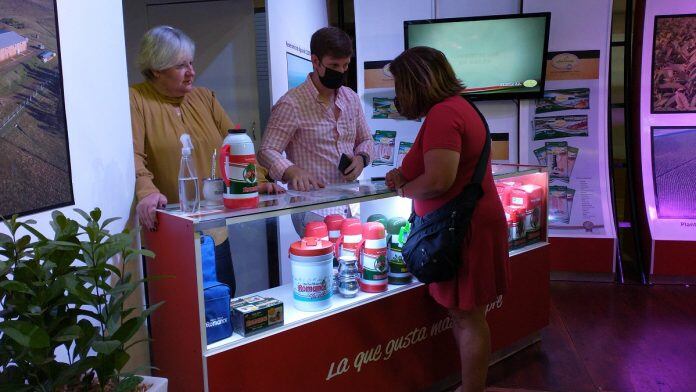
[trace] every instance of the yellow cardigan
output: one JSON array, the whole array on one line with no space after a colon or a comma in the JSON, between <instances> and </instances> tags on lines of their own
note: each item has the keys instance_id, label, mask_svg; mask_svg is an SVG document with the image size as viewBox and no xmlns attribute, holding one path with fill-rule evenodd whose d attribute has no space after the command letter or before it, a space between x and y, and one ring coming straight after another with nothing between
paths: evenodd
<instances>
[{"instance_id":1,"label":"yellow cardigan","mask_svg":"<svg viewBox=\"0 0 696 392\"><path fill-rule=\"evenodd\" d=\"M184 133L190 133L194 148L192 156L200 179L210 176L212 151L221 147L222 141L228 130L235 127L216 98L214 92L202 87L197 87L183 97L177 98L168 97L159 93L149 81L130 87L130 103L134 149L136 184L135 191L138 202L151 193L159 192L165 195L170 203L178 203L178 175L181 152L180 136ZM259 181L265 181L266 169L258 168Z\"/></svg>"}]
</instances>

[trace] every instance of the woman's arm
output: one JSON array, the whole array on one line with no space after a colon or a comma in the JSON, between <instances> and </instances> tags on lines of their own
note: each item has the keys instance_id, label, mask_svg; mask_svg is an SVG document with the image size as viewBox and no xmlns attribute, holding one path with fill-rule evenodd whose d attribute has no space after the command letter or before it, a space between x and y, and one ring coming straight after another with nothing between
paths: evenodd
<instances>
[{"instance_id":1,"label":"woman's arm","mask_svg":"<svg viewBox=\"0 0 696 392\"><path fill-rule=\"evenodd\" d=\"M142 108L139 104L135 91L131 89L130 94L130 103L134 153L135 173L136 180L135 189L137 203L136 212L140 224L150 231L156 230L157 225L156 212L156 208L162 208L166 207L167 201L166 197L160 193L159 189L153 183L153 174L147 167L147 156L145 150L145 123Z\"/></svg>"},{"instance_id":2,"label":"woman's arm","mask_svg":"<svg viewBox=\"0 0 696 392\"><path fill-rule=\"evenodd\" d=\"M135 91L131 89L130 94L130 99L131 119L134 153L135 174L136 180L135 189L136 197L138 201L153 193L159 193L158 188L154 185L153 180L154 176L151 171L147 168L147 155L145 151L145 127L142 107L140 107Z\"/></svg>"},{"instance_id":3,"label":"woman's arm","mask_svg":"<svg viewBox=\"0 0 696 392\"><path fill-rule=\"evenodd\" d=\"M424 155L424 173L408 183L403 177L395 179L395 189L401 188L398 193L403 196L414 199L430 199L438 197L444 194L451 188L455 181L459 165L460 153L449 149L434 149L427 151Z\"/></svg>"}]
</instances>

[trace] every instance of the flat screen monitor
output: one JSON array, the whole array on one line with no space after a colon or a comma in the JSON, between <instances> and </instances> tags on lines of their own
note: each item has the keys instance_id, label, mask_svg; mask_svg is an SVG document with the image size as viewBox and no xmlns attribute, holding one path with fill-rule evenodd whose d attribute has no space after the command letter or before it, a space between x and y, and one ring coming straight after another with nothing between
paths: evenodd
<instances>
[{"instance_id":1,"label":"flat screen monitor","mask_svg":"<svg viewBox=\"0 0 696 392\"><path fill-rule=\"evenodd\" d=\"M655 193L655 201L658 219L696 219L696 180L693 173L696 172L696 156L693 149L696 144L696 126L676 126L672 127L652 127L652 137L653 169Z\"/></svg>"},{"instance_id":2,"label":"flat screen monitor","mask_svg":"<svg viewBox=\"0 0 696 392\"><path fill-rule=\"evenodd\" d=\"M305 81L309 73L313 70L311 61L288 52L286 52L288 81L288 90L296 87Z\"/></svg>"},{"instance_id":3,"label":"flat screen monitor","mask_svg":"<svg viewBox=\"0 0 696 392\"><path fill-rule=\"evenodd\" d=\"M529 14L502 15L479 17L404 21L405 45L407 49L418 46L426 46L435 48L443 52L451 64L457 76L465 86L464 95L476 100L523 99L541 98L544 90L546 58L549 31L550 13L533 13Z\"/></svg>"}]
</instances>

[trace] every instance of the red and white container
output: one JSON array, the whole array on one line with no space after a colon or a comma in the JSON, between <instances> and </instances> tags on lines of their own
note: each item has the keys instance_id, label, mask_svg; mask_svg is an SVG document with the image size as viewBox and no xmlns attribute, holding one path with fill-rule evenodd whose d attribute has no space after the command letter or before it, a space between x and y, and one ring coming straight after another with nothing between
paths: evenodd
<instances>
[{"instance_id":1,"label":"red and white container","mask_svg":"<svg viewBox=\"0 0 696 392\"><path fill-rule=\"evenodd\" d=\"M246 129L230 129L223 142L218 159L218 164L225 187L223 195L223 203L226 208L230 209L253 208L257 207L259 202L258 187L256 172L256 160L253 141L246 133Z\"/></svg>"},{"instance_id":2,"label":"red and white container","mask_svg":"<svg viewBox=\"0 0 696 392\"><path fill-rule=\"evenodd\" d=\"M305 228L305 237L312 237L324 240L325 241L329 241L329 236L328 229L326 223L319 221L308 222Z\"/></svg>"},{"instance_id":3,"label":"red and white container","mask_svg":"<svg viewBox=\"0 0 696 392\"><path fill-rule=\"evenodd\" d=\"M340 235L335 244L335 250L336 258L340 258L342 256L353 256L357 258L360 256L356 251L359 244L362 240L362 225L359 219L355 218L347 218L341 223Z\"/></svg>"},{"instance_id":4,"label":"red and white container","mask_svg":"<svg viewBox=\"0 0 696 392\"><path fill-rule=\"evenodd\" d=\"M526 208L524 224L524 228L526 232L533 232L539 230L541 226L541 209L543 194L543 188L540 186L532 184L527 184L519 187L518 189L524 192L526 196L524 197L522 206Z\"/></svg>"},{"instance_id":5,"label":"red and white container","mask_svg":"<svg viewBox=\"0 0 696 392\"><path fill-rule=\"evenodd\" d=\"M329 241L310 237L306 237L290 245L289 254L293 284L293 303L296 308L303 311L319 311L330 307L333 293L333 244Z\"/></svg>"},{"instance_id":6,"label":"red and white container","mask_svg":"<svg viewBox=\"0 0 696 392\"><path fill-rule=\"evenodd\" d=\"M388 286L388 272L386 255L387 253L387 247L386 232L384 226L378 222L369 222L363 225L362 240L358 247L357 252L360 256L358 259L358 267L360 272L359 285L361 290L365 292L373 293L386 291Z\"/></svg>"},{"instance_id":7,"label":"red and white container","mask_svg":"<svg viewBox=\"0 0 696 392\"><path fill-rule=\"evenodd\" d=\"M324 222L327 225L329 240L334 243L337 242L341 234L340 230L342 224L345 219L342 215L332 214L325 217Z\"/></svg>"}]
</instances>

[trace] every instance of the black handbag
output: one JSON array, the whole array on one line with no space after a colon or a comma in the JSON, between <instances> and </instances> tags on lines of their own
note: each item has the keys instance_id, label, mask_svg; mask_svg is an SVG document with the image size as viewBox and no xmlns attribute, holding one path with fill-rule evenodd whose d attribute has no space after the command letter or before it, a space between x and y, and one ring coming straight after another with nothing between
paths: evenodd
<instances>
[{"instance_id":1,"label":"black handbag","mask_svg":"<svg viewBox=\"0 0 696 392\"><path fill-rule=\"evenodd\" d=\"M411 230L401 252L409 270L422 283L430 283L450 280L455 277L461 265L461 251L464 240L470 237L471 221L477 202L483 195L483 190L481 184L486 170L491 148L490 134L487 123L483 120L486 130L486 140L470 183L464 187L461 193L442 207L422 217L417 216L414 209L409 219Z\"/></svg>"}]
</instances>

